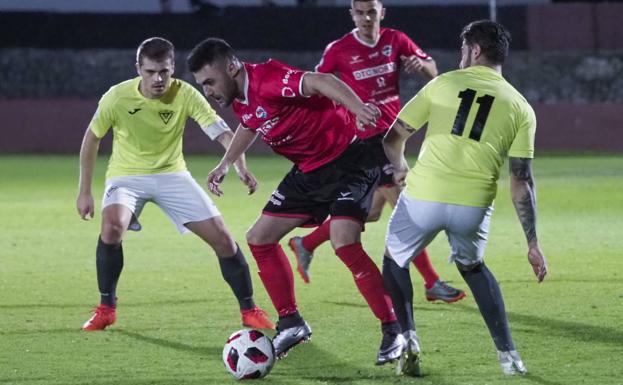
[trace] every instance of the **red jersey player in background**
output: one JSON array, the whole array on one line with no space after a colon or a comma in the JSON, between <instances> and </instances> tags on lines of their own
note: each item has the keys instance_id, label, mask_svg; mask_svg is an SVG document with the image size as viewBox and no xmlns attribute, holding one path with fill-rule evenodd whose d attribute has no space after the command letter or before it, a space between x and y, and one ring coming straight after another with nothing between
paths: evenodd
<instances>
[{"instance_id":1,"label":"red jersey player in background","mask_svg":"<svg viewBox=\"0 0 623 385\"><path fill-rule=\"evenodd\" d=\"M320 62L316 67L317 72L335 74L350 87L363 101L375 104L382 112L375 126L356 133L369 144L370 148L368 156L376 159L382 170L378 189L374 192L373 203L367 221L372 222L379 220L385 201L395 207L401 188L392 182L393 170L383 150L382 139L400 111L399 84L399 76L401 68L408 74L417 73L428 81L438 74L435 61L402 32L387 28L381 28L380 24L385 15L385 9L380 0L352 0L350 13L357 28L327 46ZM425 281L426 297L429 301L440 300L447 302L458 301L464 297L465 293L450 286L441 279L433 267L425 250L412 261ZM297 269L305 283L309 283L309 268L315 248L329 239L329 220L305 237L294 237L288 242L297 259Z\"/></svg>"},{"instance_id":2,"label":"red jersey player in background","mask_svg":"<svg viewBox=\"0 0 623 385\"><path fill-rule=\"evenodd\" d=\"M238 60L233 50L223 39L209 38L197 45L188 56L188 67L206 95L224 107L231 105L241 122L225 155L208 177L208 187L214 194L221 195L220 184L235 160L244 153L258 135L276 152L295 163L271 196L262 213L246 234L248 245L258 265L260 277L279 315L276 334L273 341L277 357L282 357L294 346L311 338L311 329L299 313L295 299L293 273L287 257L279 244L280 240L295 227L307 224L321 224L331 214L331 241L337 255L348 267L358 288L382 326L383 337L377 357L377 365L398 359L405 347L405 341L378 268L362 248L360 236L380 174L380 168L366 157L368 145L356 137L356 121L359 126L374 125L380 111L373 103L364 103L349 87L333 75L302 71L273 60L258 64L243 63Z\"/></svg>"}]
</instances>

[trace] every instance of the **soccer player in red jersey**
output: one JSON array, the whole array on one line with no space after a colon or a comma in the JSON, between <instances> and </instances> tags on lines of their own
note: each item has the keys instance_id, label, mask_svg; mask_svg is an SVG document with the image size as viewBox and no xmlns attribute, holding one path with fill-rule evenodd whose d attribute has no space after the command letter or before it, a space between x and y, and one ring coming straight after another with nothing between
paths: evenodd
<instances>
[{"instance_id":1,"label":"soccer player in red jersey","mask_svg":"<svg viewBox=\"0 0 623 385\"><path fill-rule=\"evenodd\" d=\"M359 290L382 325L383 337L376 364L382 364L397 359L401 354L405 344L391 301L385 290L380 271L361 246L360 236L380 174L380 168L366 156L368 146L356 137L357 127L374 125L380 111L371 103L364 104L350 88L333 75L302 71L274 60L259 64L241 63L232 48L222 39L209 38L197 45L188 56L188 67L206 95L225 107L231 105L241 122L225 155L208 177L208 188L217 195L223 194L219 186L232 164L258 136L276 152L295 163L272 194L262 213L246 234L250 249L258 264L260 277L279 315L276 335L273 342L277 356L283 357L290 348L311 338L311 330L298 311L294 290L293 273L287 257L279 244L280 239L296 227L308 224L319 225L331 214L331 242L337 255L349 268Z\"/></svg>"},{"instance_id":2,"label":"soccer player in red jersey","mask_svg":"<svg viewBox=\"0 0 623 385\"><path fill-rule=\"evenodd\" d=\"M387 28L381 28L380 24L385 15L385 9L380 0L352 0L350 12L356 28L341 38L329 44L326 48L320 63L316 67L317 72L337 74L362 100L375 104L382 112L375 127L357 133L359 137L367 142L372 147L368 156L375 158L382 170L378 189L374 193L373 202L367 221L371 222L379 220L385 201L395 207L401 188L392 182L393 169L383 150L382 139L400 111L399 86L399 76L401 68L408 74L417 73L428 81L438 74L435 61L402 32ZM425 294L428 301L441 300L447 302L456 302L466 295L462 290L455 289L440 279L432 264L425 249L412 262L425 280ZM297 269L305 283L309 283L309 268L315 248L329 239L329 220L305 237L294 237L288 242L297 259ZM399 312L398 319L402 318Z\"/></svg>"}]
</instances>

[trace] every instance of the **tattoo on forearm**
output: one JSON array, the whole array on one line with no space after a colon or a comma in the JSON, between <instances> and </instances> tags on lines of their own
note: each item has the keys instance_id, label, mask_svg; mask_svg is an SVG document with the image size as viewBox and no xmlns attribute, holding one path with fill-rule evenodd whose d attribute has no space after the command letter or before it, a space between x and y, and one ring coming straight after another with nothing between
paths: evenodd
<instances>
[{"instance_id":1,"label":"tattoo on forearm","mask_svg":"<svg viewBox=\"0 0 623 385\"><path fill-rule=\"evenodd\" d=\"M532 180L531 159L525 158L509 158L509 166L511 174L517 179L524 181Z\"/></svg>"},{"instance_id":2,"label":"tattoo on forearm","mask_svg":"<svg viewBox=\"0 0 623 385\"><path fill-rule=\"evenodd\" d=\"M529 243L537 238L536 233L536 195L531 168L531 159L521 158L510 158L509 162L509 166L514 185L512 195L515 208L527 239Z\"/></svg>"},{"instance_id":3,"label":"tattoo on forearm","mask_svg":"<svg viewBox=\"0 0 623 385\"><path fill-rule=\"evenodd\" d=\"M528 189L523 195L513 200L517 213L525 234L528 242L530 242L536 239L536 204L534 195L532 190Z\"/></svg>"}]
</instances>

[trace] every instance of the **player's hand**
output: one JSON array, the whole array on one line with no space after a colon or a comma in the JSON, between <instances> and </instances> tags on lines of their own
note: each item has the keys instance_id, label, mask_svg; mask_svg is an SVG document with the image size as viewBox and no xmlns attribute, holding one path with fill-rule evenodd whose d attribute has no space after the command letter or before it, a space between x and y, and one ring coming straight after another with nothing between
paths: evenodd
<instances>
[{"instance_id":1,"label":"player's hand","mask_svg":"<svg viewBox=\"0 0 623 385\"><path fill-rule=\"evenodd\" d=\"M532 267L535 275L539 283L543 281L547 273L547 263L545 257L542 253L537 243L533 245L529 245L528 256L528 260Z\"/></svg>"},{"instance_id":2,"label":"player's hand","mask_svg":"<svg viewBox=\"0 0 623 385\"><path fill-rule=\"evenodd\" d=\"M237 168L236 171L238 176L243 183L244 184L248 187L248 194L252 194L257 190L258 182L254 175L247 169L245 168Z\"/></svg>"},{"instance_id":3,"label":"player's hand","mask_svg":"<svg viewBox=\"0 0 623 385\"><path fill-rule=\"evenodd\" d=\"M414 73L419 72L423 69L424 65L421 59L415 55L408 56L401 55L400 57L402 66L406 73L410 74Z\"/></svg>"},{"instance_id":4,"label":"player's hand","mask_svg":"<svg viewBox=\"0 0 623 385\"><path fill-rule=\"evenodd\" d=\"M394 165L393 170L393 180L395 184L403 188L406 186L406 178L409 170L408 163L403 158L403 161L400 166L398 166Z\"/></svg>"},{"instance_id":5,"label":"player's hand","mask_svg":"<svg viewBox=\"0 0 623 385\"><path fill-rule=\"evenodd\" d=\"M88 220L94 216L94 203L93 199L92 194L88 193L80 193L78 196L76 205L78 213L83 220Z\"/></svg>"},{"instance_id":6,"label":"player's hand","mask_svg":"<svg viewBox=\"0 0 623 385\"><path fill-rule=\"evenodd\" d=\"M371 103L366 103L362 106L361 110L356 112L356 119L357 127L360 131L364 131L366 126L371 126L375 127L377 119L381 116L381 112L375 104Z\"/></svg>"},{"instance_id":7,"label":"player's hand","mask_svg":"<svg viewBox=\"0 0 623 385\"><path fill-rule=\"evenodd\" d=\"M218 196L220 196L224 193L220 190L220 185L229 171L229 165L221 162L210 172L207 178L207 184L209 191Z\"/></svg>"}]
</instances>

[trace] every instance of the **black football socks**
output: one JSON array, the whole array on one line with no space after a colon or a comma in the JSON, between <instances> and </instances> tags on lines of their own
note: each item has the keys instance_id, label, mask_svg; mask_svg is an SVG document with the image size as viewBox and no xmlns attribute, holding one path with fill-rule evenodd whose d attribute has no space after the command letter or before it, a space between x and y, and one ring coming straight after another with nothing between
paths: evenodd
<instances>
[{"instance_id":1,"label":"black football socks","mask_svg":"<svg viewBox=\"0 0 623 385\"><path fill-rule=\"evenodd\" d=\"M384 255L382 267L382 273L385 288L389 293L393 303L395 313L398 321L403 332L410 330L415 330L413 315L413 292L412 283L410 278L409 269L400 267L392 258Z\"/></svg>"},{"instance_id":2,"label":"black football socks","mask_svg":"<svg viewBox=\"0 0 623 385\"><path fill-rule=\"evenodd\" d=\"M122 244L106 244L99 237L96 252L96 265L98 286L101 297L101 304L116 307L116 288L119 277L123 268L123 253Z\"/></svg>"},{"instance_id":3,"label":"black football socks","mask_svg":"<svg viewBox=\"0 0 623 385\"><path fill-rule=\"evenodd\" d=\"M464 271L462 267L457 264L464 279L470 288L481 313L490 332L496 347L500 351L508 351L515 350L511 335L501 291L497 282L493 275L483 262L468 271Z\"/></svg>"},{"instance_id":4,"label":"black football socks","mask_svg":"<svg viewBox=\"0 0 623 385\"><path fill-rule=\"evenodd\" d=\"M218 259L222 275L224 279L229 285L238 301L241 310L247 310L252 309L255 305L253 299L253 288L248 265L238 245L236 243L237 251L233 256L225 257L218 256Z\"/></svg>"}]
</instances>

